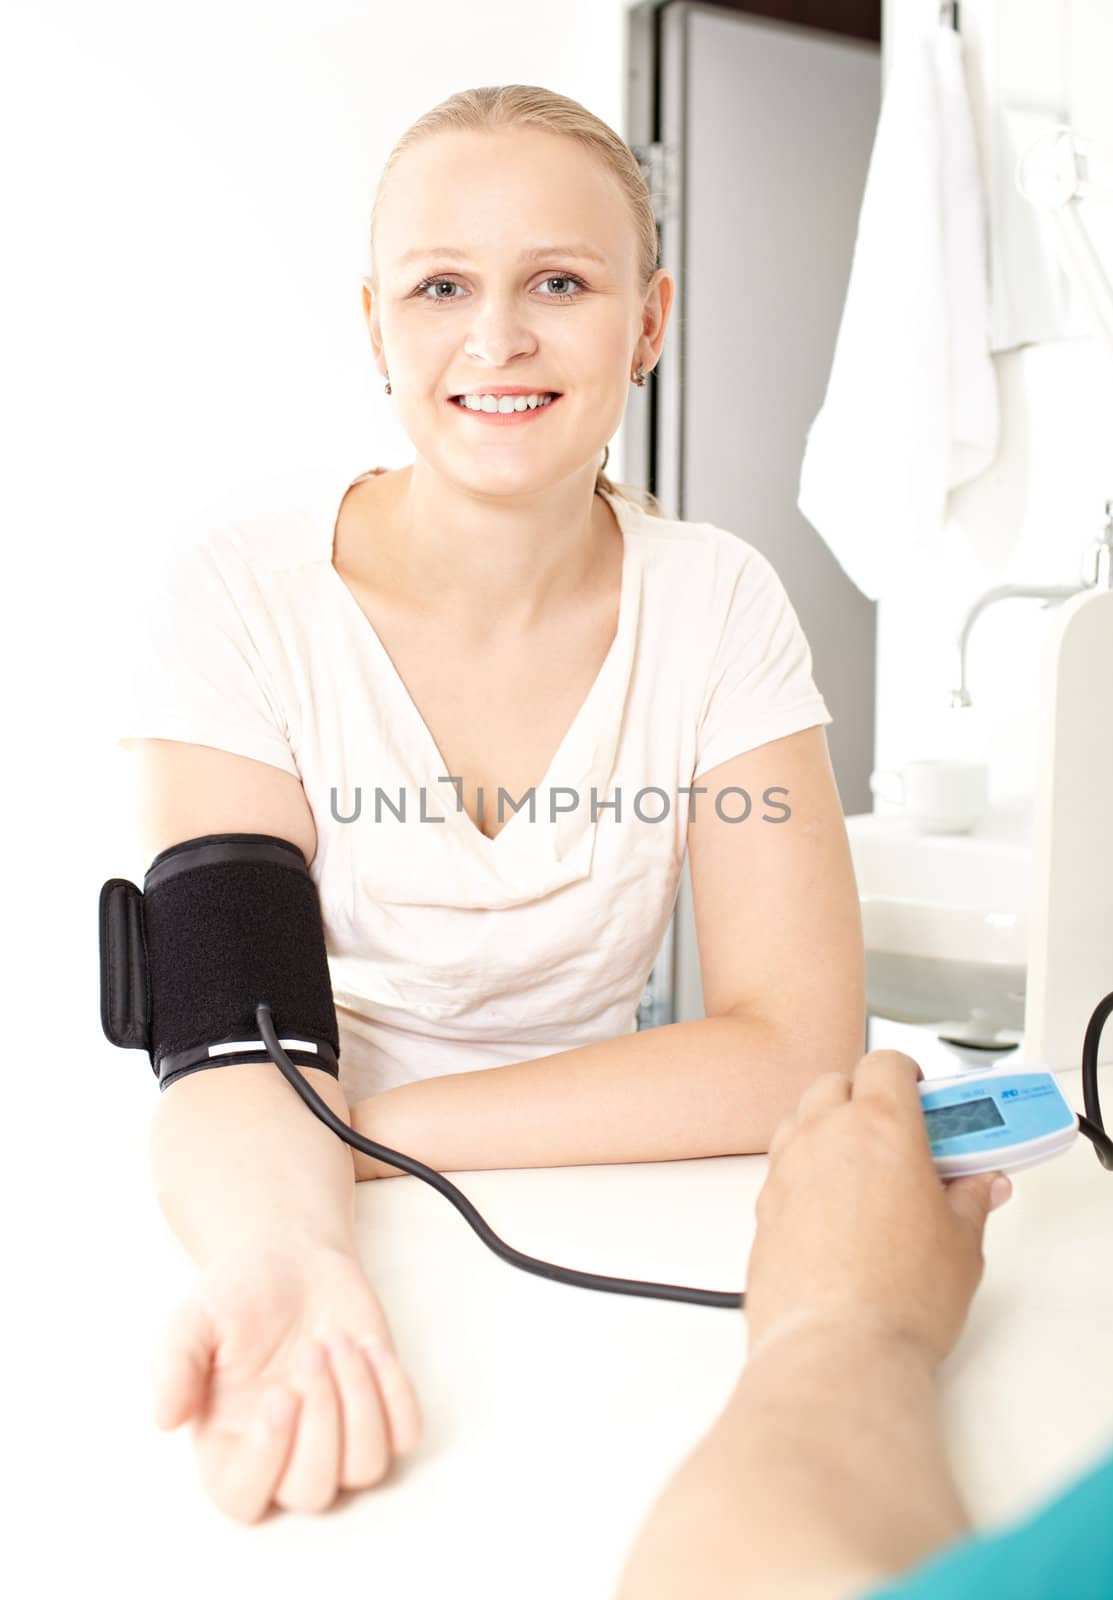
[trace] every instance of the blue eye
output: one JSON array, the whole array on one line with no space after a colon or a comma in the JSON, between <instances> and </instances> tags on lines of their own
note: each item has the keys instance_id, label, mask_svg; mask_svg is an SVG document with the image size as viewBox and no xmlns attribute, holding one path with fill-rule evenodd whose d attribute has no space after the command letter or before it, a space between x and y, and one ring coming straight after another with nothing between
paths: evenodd
<instances>
[{"instance_id":1,"label":"blue eye","mask_svg":"<svg viewBox=\"0 0 1113 1600\"><path fill-rule=\"evenodd\" d=\"M447 284L452 288L463 287L453 279L441 277L429 277L421 281L414 290L415 296L428 299L431 303L449 303L459 297L454 295L444 296L439 295L427 296L425 290ZM554 273L549 275L542 281L548 283L555 281L573 283L577 285L579 291L585 291L587 286L584 281L575 275L568 273ZM579 297L579 293L575 294L557 292L542 297L568 302Z\"/></svg>"}]
</instances>

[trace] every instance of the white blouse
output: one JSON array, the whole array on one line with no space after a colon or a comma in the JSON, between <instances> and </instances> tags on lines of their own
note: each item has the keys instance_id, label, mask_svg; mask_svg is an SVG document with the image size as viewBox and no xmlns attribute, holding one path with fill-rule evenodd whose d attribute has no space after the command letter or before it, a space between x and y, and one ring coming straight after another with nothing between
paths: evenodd
<instances>
[{"instance_id":1,"label":"white blouse","mask_svg":"<svg viewBox=\"0 0 1113 1600\"><path fill-rule=\"evenodd\" d=\"M299 777L314 817L319 847L309 869L319 894L340 1036L340 1082L350 1102L410 1080L538 1057L635 1031L637 1007L673 910L687 842L690 785L739 752L832 719L813 680L810 647L771 563L744 539L711 524L656 518L621 497L608 495L624 539L618 630L596 679L532 796L506 797L497 836L484 836L459 804L436 744L378 635L331 562L337 514L353 474L318 471L257 509L182 540L160 556L141 588L139 660L121 683L120 744L147 737L200 743L254 758ZM714 786L691 800L697 818L715 803ZM745 803L737 795L723 800L723 814L736 816ZM498 796L487 794L485 814L497 817Z\"/></svg>"}]
</instances>

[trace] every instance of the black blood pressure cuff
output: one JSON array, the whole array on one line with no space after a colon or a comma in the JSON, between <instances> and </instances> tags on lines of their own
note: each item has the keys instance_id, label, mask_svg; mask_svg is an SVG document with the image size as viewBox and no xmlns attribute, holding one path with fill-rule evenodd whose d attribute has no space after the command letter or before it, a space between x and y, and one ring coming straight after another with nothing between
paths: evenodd
<instances>
[{"instance_id":1,"label":"black blood pressure cuff","mask_svg":"<svg viewBox=\"0 0 1113 1600\"><path fill-rule=\"evenodd\" d=\"M141 891L129 880L114 878L102 885L99 904L101 1015L103 1032L114 1045L147 1050L161 1090L185 1074L209 1068L272 1059L261 1038L254 1009L265 1000L284 1050L299 1067L317 1066L339 1079L339 1038L318 895L301 850L289 841L265 834L225 833L204 836L171 846L153 858Z\"/></svg>"}]
</instances>

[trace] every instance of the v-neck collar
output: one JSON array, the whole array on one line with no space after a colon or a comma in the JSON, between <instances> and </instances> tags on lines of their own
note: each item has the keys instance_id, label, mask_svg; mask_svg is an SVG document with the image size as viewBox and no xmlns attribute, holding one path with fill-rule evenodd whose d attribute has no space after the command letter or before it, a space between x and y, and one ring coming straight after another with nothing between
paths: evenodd
<instances>
[{"instance_id":1,"label":"v-neck collar","mask_svg":"<svg viewBox=\"0 0 1113 1600\"><path fill-rule=\"evenodd\" d=\"M615 757L626 697L631 677L641 593L642 563L638 506L606 491L601 492L614 513L622 537L623 557L616 633L596 677L540 779L533 786L535 813L531 821L528 800L518 812L513 811L493 839L482 832L457 800L455 786L435 780L448 770L442 753L373 624L333 564L336 528L343 499L357 479L348 477L339 496L331 491L327 503L326 579L349 626L355 648L369 648L381 666L381 679L388 685L399 715L423 756L418 765L428 769L423 811L427 817L443 816L472 855L500 876L510 867L519 880L522 868L540 870L568 858L578 840L591 844L597 822L591 821L592 801L603 801ZM550 793L563 789L557 804L566 804L577 795L576 809L550 816ZM498 806L496 797L484 796L484 807Z\"/></svg>"}]
</instances>

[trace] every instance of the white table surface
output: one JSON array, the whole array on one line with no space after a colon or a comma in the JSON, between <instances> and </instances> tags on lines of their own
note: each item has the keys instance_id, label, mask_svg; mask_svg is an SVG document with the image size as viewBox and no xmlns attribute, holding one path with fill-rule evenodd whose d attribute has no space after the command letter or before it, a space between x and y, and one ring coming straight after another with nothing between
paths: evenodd
<instances>
[{"instance_id":1,"label":"white table surface","mask_svg":"<svg viewBox=\"0 0 1113 1600\"><path fill-rule=\"evenodd\" d=\"M357 1186L360 1249L424 1408L424 1446L375 1489L344 1494L320 1517L277 1512L249 1528L225 1519L201 1490L188 1427L162 1435L151 1421L150 1349L168 1310L190 1286L195 1270L157 1211L145 1159L154 1088L143 1063L129 1074L107 1044L60 1132L59 1161L33 1198L55 1247L26 1249L16 1317L8 1316L8 1561L27 1560L19 1595L85 1593L96 1577L122 1595L314 1597L357 1593L498 1600L607 1600L655 1494L720 1412L745 1357L742 1313L589 1291L527 1275L491 1254L447 1200L408 1175ZM976 1521L991 1522L1025 1510L1113 1442L1113 1247L1113 1182L1082 1138L1069 1153L1017 1176L1013 1199L989 1220L987 1274L961 1342L943 1370L942 1389L953 1464ZM664 1164L468 1173L453 1178L506 1241L531 1254L593 1271L727 1290L742 1287L765 1157L730 1157ZM1065 1093L1080 1108L1078 1073L1061 1075ZM14 1252L26 1234L15 1218Z\"/></svg>"}]
</instances>

